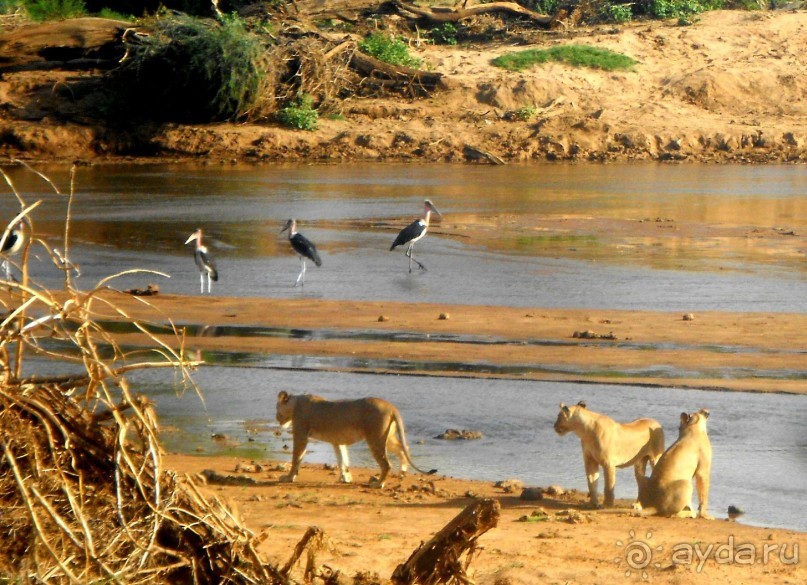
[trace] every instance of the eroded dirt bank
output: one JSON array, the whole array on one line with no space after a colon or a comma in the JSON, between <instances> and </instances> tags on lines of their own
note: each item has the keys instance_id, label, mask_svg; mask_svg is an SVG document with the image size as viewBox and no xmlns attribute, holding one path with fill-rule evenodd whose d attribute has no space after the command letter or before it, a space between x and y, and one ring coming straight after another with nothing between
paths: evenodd
<instances>
[{"instance_id":1,"label":"eroded dirt bank","mask_svg":"<svg viewBox=\"0 0 807 585\"><path fill-rule=\"evenodd\" d=\"M703 14L690 26L658 21L584 28L563 33L549 31L532 37L540 48L575 41L624 53L639 61L632 71L610 73L551 64L514 74L490 65L495 56L526 47L503 43L453 47L422 44L411 49L431 69L445 74L448 88L424 99L352 98L343 103L341 119L322 118L316 132L294 131L271 124L147 125L126 129L105 127L93 114L100 107L92 92L77 91L89 74L66 71L35 71L4 73L0 79L0 156L40 160L106 160L127 157L273 161L277 160L465 162L478 159L480 149L508 162L557 160L608 161L643 159L680 161L807 162L807 25L807 10L786 10L767 12L721 11Z\"/></svg>"}]
</instances>

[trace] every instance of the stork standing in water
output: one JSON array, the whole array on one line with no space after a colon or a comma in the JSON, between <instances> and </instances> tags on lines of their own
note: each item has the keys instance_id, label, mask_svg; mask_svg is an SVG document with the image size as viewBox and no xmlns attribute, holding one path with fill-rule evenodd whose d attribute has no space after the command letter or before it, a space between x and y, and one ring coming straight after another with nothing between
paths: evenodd
<instances>
[{"instance_id":1,"label":"stork standing in water","mask_svg":"<svg viewBox=\"0 0 807 585\"><path fill-rule=\"evenodd\" d=\"M200 273L200 292L204 294L204 284L205 274L207 277L207 292L211 293L211 281L218 281L218 274L215 262L208 252L207 248L202 243L202 229L198 228L186 241L186 245L194 241L196 242L194 254L195 261Z\"/></svg>"},{"instance_id":2,"label":"stork standing in water","mask_svg":"<svg viewBox=\"0 0 807 585\"><path fill-rule=\"evenodd\" d=\"M306 268L306 258L312 260L317 267L321 266L322 262L315 245L303 235L297 231L296 220L290 218L280 232L289 231L289 240L292 247L299 256L301 261L301 271L297 278L294 287L301 283L304 287L304 283Z\"/></svg>"},{"instance_id":3,"label":"stork standing in water","mask_svg":"<svg viewBox=\"0 0 807 585\"><path fill-rule=\"evenodd\" d=\"M4 232L0 241L0 256L2 256L2 266L4 270L6 280L9 281L12 279L9 256L18 254L26 242L27 236L23 228L23 223L21 220L13 227Z\"/></svg>"},{"instance_id":4,"label":"stork standing in water","mask_svg":"<svg viewBox=\"0 0 807 585\"><path fill-rule=\"evenodd\" d=\"M400 232L390 247L390 251L400 245L409 244L405 254L409 259L409 272L412 273L412 262L414 261L422 270L426 270L425 266L421 263L413 258L413 247L415 243L426 235L429 225L430 216L433 211L438 217L442 217L441 214L430 200L426 199L424 202L424 212L423 217L414 221L402 230Z\"/></svg>"}]
</instances>

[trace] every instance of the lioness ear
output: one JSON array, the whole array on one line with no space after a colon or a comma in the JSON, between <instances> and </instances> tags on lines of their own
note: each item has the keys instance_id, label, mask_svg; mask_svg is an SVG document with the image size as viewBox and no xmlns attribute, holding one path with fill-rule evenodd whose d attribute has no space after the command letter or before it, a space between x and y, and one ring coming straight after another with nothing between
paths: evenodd
<instances>
[{"instance_id":1,"label":"lioness ear","mask_svg":"<svg viewBox=\"0 0 807 585\"><path fill-rule=\"evenodd\" d=\"M586 404L585 401L581 401L583 400L579 401L577 406L578 406L585 409L586 408Z\"/></svg>"},{"instance_id":2,"label":"lioness ear","mask_svg":"<svg viewBox=\"0 0 807 585\"><path fill-rule=\"evenodd\" d=\"M686 412L682 412L680 416L681 424L686 424L688 423L690 419L690 415Z\"/></svg>"},{"instance_id":3,"label":"lioness ear","mask_svg":"<svg viewBox=\"0 0 807 585\"><path fill-rule=\"evenodd\" d=\"M560 409L562 409L566 408L565 404L562 402L561 401L559 405Z\"/></svg>"},{"instance_id":4,"label":"lioness ear","mask_svg":"<svg viewBox=\"0 0 807 585\"><path fill-rule=\"evenodd\" d=\"M281 390L278 394L278 400L279 402L284 403L288 401L289 397L288 393L285 391Z\"/></svg>"}]
</instances>

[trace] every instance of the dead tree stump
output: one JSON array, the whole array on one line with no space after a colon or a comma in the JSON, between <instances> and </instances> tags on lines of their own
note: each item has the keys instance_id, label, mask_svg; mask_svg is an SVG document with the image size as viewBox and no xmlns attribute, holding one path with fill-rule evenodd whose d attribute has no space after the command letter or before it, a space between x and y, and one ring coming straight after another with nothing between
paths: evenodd
<instances>
[{"instance_id":1,"label":"dead tree stump","mask_svg":"<svg viewBox=\"0 0 807 585\"><path fill-rule=\"evenodd\" d=\"M436 585L442 583L473 583L465 574L475 551L477 539L490 529L496 527L500 516L500 505L497 500L488 498L478 500L468 506L430 540L416 549L406 562L396 568L391 578L392 583L396 585ZM468 554L465 562L461 563L460 558L467 550Z\"/></svg>"}]
</instances>

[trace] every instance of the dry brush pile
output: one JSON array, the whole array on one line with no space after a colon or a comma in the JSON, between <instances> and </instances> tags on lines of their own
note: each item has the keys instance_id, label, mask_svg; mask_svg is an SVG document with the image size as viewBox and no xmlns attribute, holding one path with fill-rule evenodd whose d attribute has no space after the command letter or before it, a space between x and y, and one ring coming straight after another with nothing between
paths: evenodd
<instances>
[{"instance_id":1,"label":"dry brush pile","mask_svg":"<svg viewBox=\"0 0 807 585\"><path fill-rule=\"evenodd\" d=\"M59 253L35 237L33 213L38 204L26 205L6 173L0 172L19 202L22 210L2 235L3 241L24 234L15 265L21 278L2 281L2 301L6 314L0 320L0 534L4 535L0 558L0 578L20 582L81 583L106 582L137 583L280 583L289 581L255 552L259 540L220 501L202 496L192 481L163 470L156 415L148 399L134 392L125 375L134 369L168 367L180 373L182 380L192 385L188 373L193 363L155 338L154 355L126 354L93 317L99 308L128 320L128 316L102 295L112 277L103 280L91 291L79 291L73 284L68 245ZM33 247L44 250L66 277L64 291L51 292L29 281L26 258ZM43 360L71 373L45 377L28 374L27 362ZM65 232L65 243L69 243L69 210ZM134 324L148 335L140 322Z\"/></svg>"}]
</instances>

